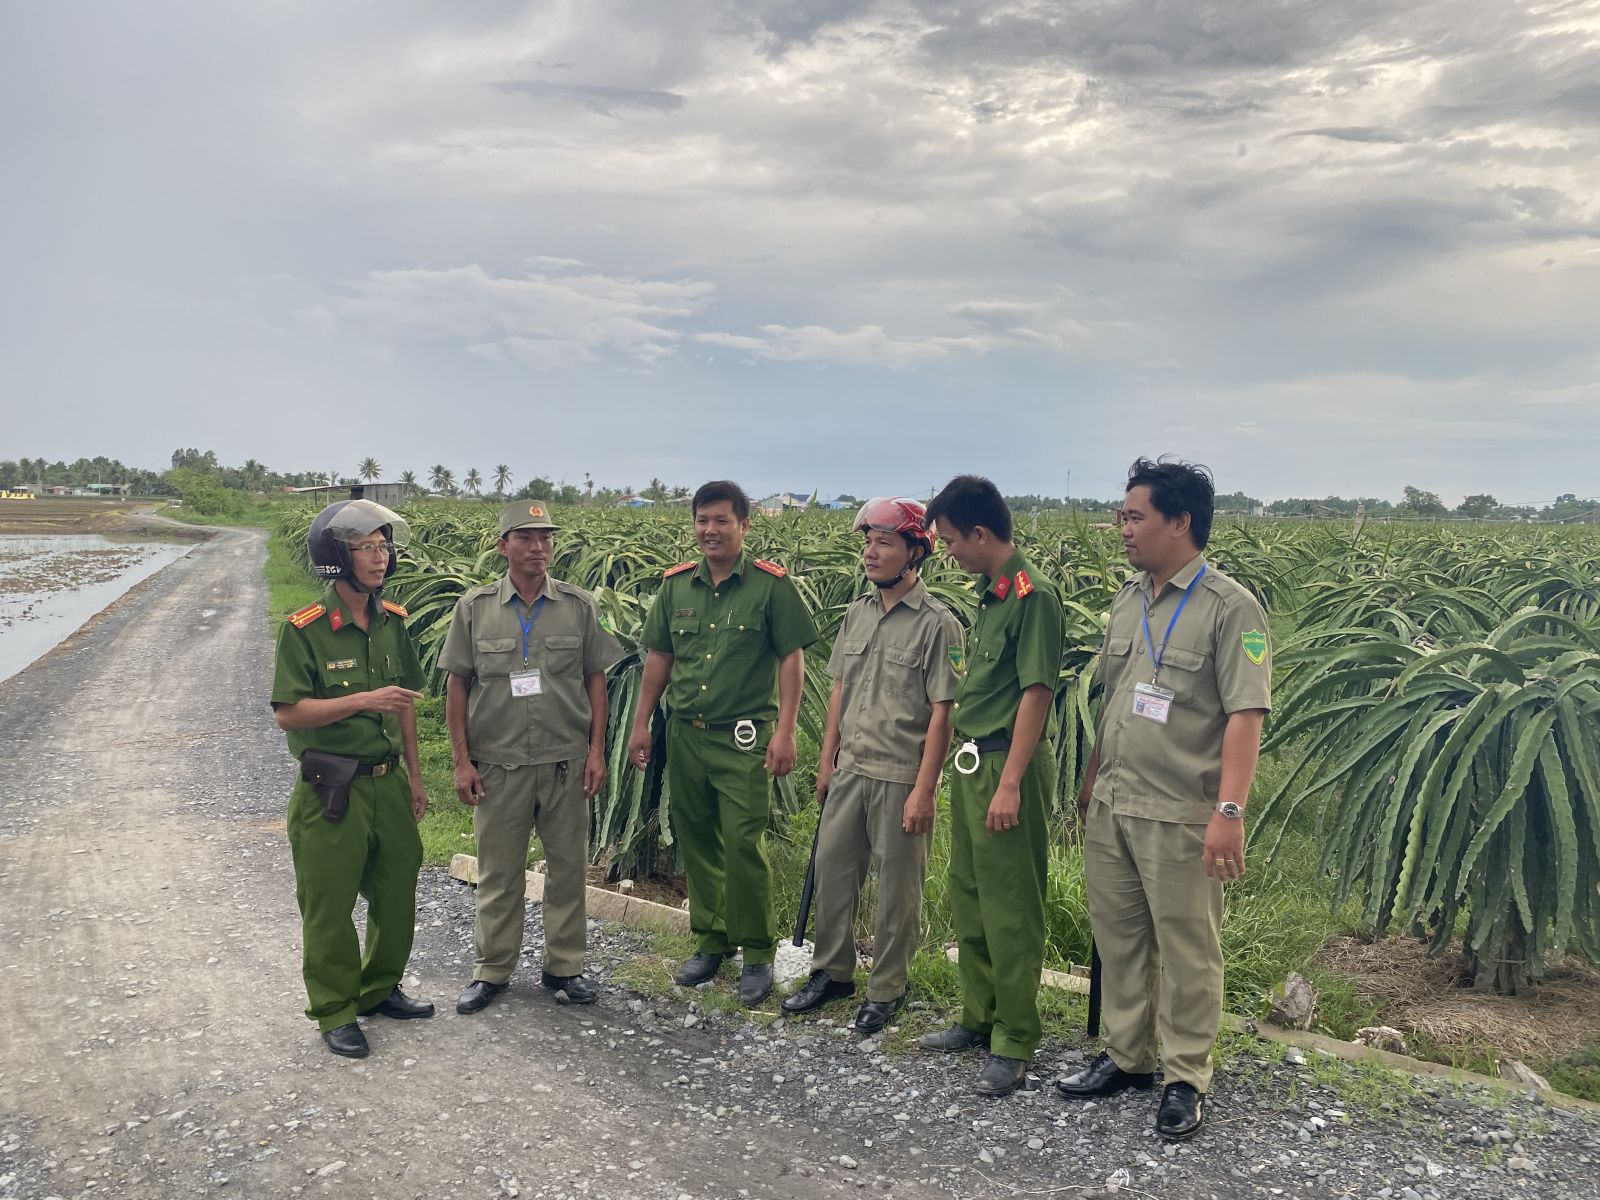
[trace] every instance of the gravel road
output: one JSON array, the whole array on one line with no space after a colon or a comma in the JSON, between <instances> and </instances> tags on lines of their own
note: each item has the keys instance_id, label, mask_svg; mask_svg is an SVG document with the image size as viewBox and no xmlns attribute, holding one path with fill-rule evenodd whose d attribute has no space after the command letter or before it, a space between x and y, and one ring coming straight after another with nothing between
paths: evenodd
<instances>
[{"instance_id":1,"label":"gravel road","mask_svg":"<svg viewBox=\"0 0 1600 1200\"><path fill-rule=\"evenodd\" d=\"M7 783L0 800L0 958L11 1013L0 1039L0 1198L221 1196L704 1198L878 1195L908 1198L1110 1194L1171 1196L1594 1197L1600 1166L1600 1120L1503 1093L1421 1083L1400 1114L1380 1114L1317 1080L1314 1067L1240 1055L1219 1080L1211 1128L1193 1144L1165 1148L1149 1130L1153 1099L1142 1094L1092 1106L1065 1103L1050 1089L985 1103L967 1090L975 1063L889 1055L823 1020L772 1027L698 1010L693 995L635 996L608 982L611 969L641 946L629 931L594 929L593 971L604 990L594 1009L561 1008L531 984L532 968L484 1015L457 1017L452 997L471 971L471 893L438 870L423 876L411 991L435 999L441 1014L430 1022L368 1022L374 1055L358 1063L329 1056L300 1012L299 935L282 811L294 770L266 708L271 655L260 576L264 534L227 530L145 584L32 668L0 686L0 759ZM1086 1053L1070 1039L1048 1041L1039 1066L1045 1080Z\"/></svg>"}]
</instances>

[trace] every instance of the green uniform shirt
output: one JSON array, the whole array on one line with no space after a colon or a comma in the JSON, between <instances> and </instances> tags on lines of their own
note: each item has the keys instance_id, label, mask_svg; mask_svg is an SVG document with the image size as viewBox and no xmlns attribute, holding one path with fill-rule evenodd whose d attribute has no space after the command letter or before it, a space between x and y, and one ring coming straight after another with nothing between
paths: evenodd
<instances>
[{"instance_id":1,"label":"green uniform shirt","mask_svg":"<svg viewBox=\"0 0 1600 1200\"><path fill-rule=\"evenodd\" d=\"M826 670L841 683L839 769L892 783L915 784L934 704L955 698L964 646L961 625L946 606L930 595L920 578L892 608L885 613L876 587L848 606Z\"/></svg>"},{"instance_id":2,"label":"green uniform shirt","mask_svg":"<svg viewBox=\"0 0 1600 1200\"><path fill-rule=\"evenodd\" d=\"M1034 684L1046 684L1053 694L1059 687L1065 635L1063 612L1055 587L1028 564L1021 552L1016 550L994 577L978 576L979 607L966 648L966 673L957 692L953 721L954 731L970 739L1012 732L1023 691ZM1042 738L1054 737L1056 718L1052 704Z\"/></svg>"},{"instance_id":3,"label":"green uniform shirt","mask_svg":"<svg viewBox=\"0 0 1600 1200\"><path fill-rule=\"evenodd\" d=\"M1151 596L1149 574L1141 572L1126 583L1113 602L1100 661L1104 692L1098 735L1099 764L1093 797L1125 815L1191 824L1207 823L1218 800L1223 734L1231 712L1270 708L1271 660L1267 616L1252 594L1212 566L1195 582L1206 559L1199 554L1171 579L1159 596ZM1134 714L1137 685L1154 683L1174 693L1165 725ZM1186 588L1193 588L1163 652L1161 641ZM1143 599L1149 602L1150 645L1145 640ZM1162 658L1158 681L1151 655L1151 645Z\"/></svg>"},{"instance_id":4,"label":"green uniform shirt","mask_svg":"<svg viewBox=\"0 0 1600 1200\"><path fill-rule=\"evenodd\" d=\"M672 655L675 661L664 700L675 717L719 724L738 720L773 721L777 714L777 666L780 659L817 641L817 631L792 580L759 567L751 556L743 553L728 578L714 587L708 565L703 559L694 569L668 572L644 625L643 640L648 649Z\"/></svg>"},{"instance_id":5,"label":"green uniform shirt","mask_svg":"<svg viewBox=\"0 0 1600 1200\"><path fill-rule=\"evenodd\" d=\"M444 671L472 681L467 710L467 741L472 760L511 768L584 758L588 750L592 711L585 685L586 676L606 670L623 655L617 641L599 625L595 601L585 590L546 575L536 612L522 606L508 575L496 582L467 591L458 601L438 662ZM538 694L515 696L511 677L529 675L538 673ZM524 656L522 623L532 618Z\"/></svg>"},{"instance_id":6,"label":"green uniform shirt","mask_svg":"<svg viewBox=\"0 0 1600 1200\"><path fill-rule=\"evenodd\" d=\"M295 614L279 629L271 703L275 707L304 700L333 698L395 685L418 691L425 685L422 668L403 618L373 597L368 611L369 629L362 630L334 587L329 587L317 604ZM399 756L403 749L398 715L363 711L325 727L288 731L288 747L297 759L307 748L377 762Z\"/></svg>"}]
</instances>

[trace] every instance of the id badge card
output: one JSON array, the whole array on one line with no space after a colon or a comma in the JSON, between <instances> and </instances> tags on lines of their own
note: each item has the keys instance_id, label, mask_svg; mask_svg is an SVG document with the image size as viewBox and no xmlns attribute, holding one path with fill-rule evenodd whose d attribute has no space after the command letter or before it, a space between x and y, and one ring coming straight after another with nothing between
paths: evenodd
<instances>
[{"instance_id":1,"label":"id badge card","mask_svg":"<svg viewBox=\"0 0 1600 1200\"><path fill-rule=\"evenodd\" d=\"M535 668L518 673L514 673L509 676L513 697L528 697L542 694L542 687L540 670Z\"/></svg>"},{"instance_id":2,"label":"id badge card","mask_svg":"<svg viewBox=\"0 0 1600 1200\"><path fill-rule=\"evenodd\" d=\"M1168 722L1170 707L1176 692L1153 684L1140 683L1135 686L1132 710L1135 715L1164 725Z\"/></svg>"}]
</instances>

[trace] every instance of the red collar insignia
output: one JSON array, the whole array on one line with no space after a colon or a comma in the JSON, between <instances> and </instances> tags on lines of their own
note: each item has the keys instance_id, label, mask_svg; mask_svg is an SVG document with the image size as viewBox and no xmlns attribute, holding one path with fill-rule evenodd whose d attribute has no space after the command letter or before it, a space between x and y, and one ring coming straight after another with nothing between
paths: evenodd
<instances>
[{"instance_id":1,"label":"red collar insignia","mask_svg":"<svg viewBox=\"0 0 1600 1200\"><path fill-rule=\"evenodd\" d=\"M335 631L339 630L344 622L342 615L341 610L336 607L329 611L329 621L331 628Z\"/></svg>"},{"instance_id":2,"label":"red collar insignia","mask_svg":"<svg viewBox=\"0 0 1600 1200\"><path fill-rule=\"evenodd\" d=\"M1011 580L1005 576L1001 576L996 580L992 586L992 590L999 599L1004 600L1007 596L1011 588Z\"/></svg>"}]
</instances>

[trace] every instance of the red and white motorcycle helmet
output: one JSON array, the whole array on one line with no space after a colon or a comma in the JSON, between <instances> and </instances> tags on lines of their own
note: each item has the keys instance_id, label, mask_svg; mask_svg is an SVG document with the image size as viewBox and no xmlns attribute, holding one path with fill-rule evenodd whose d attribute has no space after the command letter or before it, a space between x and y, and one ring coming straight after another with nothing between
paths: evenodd
<instances>
[{"instance_id":1,"label":"red and white motorcycle helmet","mask_svg":"<svg viewBox=\"0 0 1600 1200\"><path fill-rule=\"evenodd\" d=\"M925 506L914 499L879 497L867 501L858 512L853 527L856 531L876 530L882 532L899 533L909 541L922 545L925 555L931 555L934 548L933 539L927 527Z\"/></svg>"}]
</instances>

